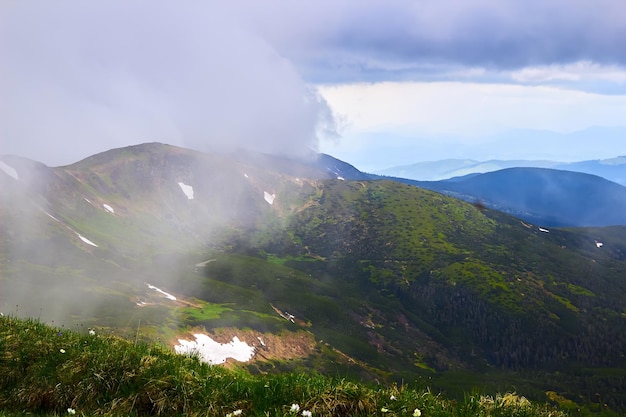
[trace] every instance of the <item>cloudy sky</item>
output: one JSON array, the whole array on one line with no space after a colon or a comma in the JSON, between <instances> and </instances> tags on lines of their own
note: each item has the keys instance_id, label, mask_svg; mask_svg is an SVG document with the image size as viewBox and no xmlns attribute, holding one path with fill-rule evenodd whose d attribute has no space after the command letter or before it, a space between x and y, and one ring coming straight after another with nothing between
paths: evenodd
<instances>
[{"instance_id":1,"label":"cloudy sky","mask_svg":"<svg viewBox=\"0 0 626 417\"><path fill-rule=\"evenodd\" d=\"M606 158L626 154L626 5L622 0L325 0L315 2L280 0L224 2L194 1L177 2L153 1L4 0L0 6L0 153L15 153L53 165L69 163L109 148L156 140L206 151L215 148L250 148L266 152L304 154L310 149L332 154L367 171L413 162L453 157L478 159L501 158L575 160Z\"/></svg>"}]
</instances>

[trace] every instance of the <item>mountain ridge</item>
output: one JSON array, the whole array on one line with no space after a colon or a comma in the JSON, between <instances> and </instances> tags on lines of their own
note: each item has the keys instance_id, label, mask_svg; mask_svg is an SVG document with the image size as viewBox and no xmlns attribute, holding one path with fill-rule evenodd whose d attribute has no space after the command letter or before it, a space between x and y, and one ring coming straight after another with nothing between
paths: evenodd
<instances>
[{"instance_id":1,"label":"mountain ridge","mask_svg":"<svg viewBox=\"0 0 626 417\"><path fill-rule=\"evenodd\" d=\"M214 155L149 143L141 147L122 148L97 158L54 169L35 164L42 178L34 189L5 174L0 180L14 187L0 197L1 231L0 261L2 290L0 308L8 313L18 299L20 313L74 326L77 322L130 336L174 342L182 332L251 327L261 336L308 332L315 342L310 354L288 361L258 359L243 366L256 372L306 368L378 380L427 379L445 390L454 391L452 380L464 374L466 391L477 383L513 385L520 383L538 398L546 391L573 392L572 400L592 404L597 400L585 394L585 381L592 380L603 401L623 408L624 398L610 389L626 384L623 296L626 244L623 227L542 231L539 225L397 181L345 180L332 171L323 178L302 178ZM575 372L578 363L586 363L590 377ZM532 383L514 376L516 371L534 375ZM192 188L192 199L180 183ZM169 299L149 286L175 297ZM18 175L31 175L14 166ZM611 368L612 376L601 370Z\"/></svg>"},{"instance_id":2,"label":"mountain ridge","mask_svg":"<svg viewBox=\"0 0 626 417\"><path fill-rule=\"evenodd\" d=\"M526 220L543 224L547 226L605 226L626 224L626 187L597 176L575 172L540 168L510 168L483 174L476 174L439 181L427 182L398 179L399 181L451 195L469 201L478 201L495 209L503 211Z\"/></svg>"},{"instance_id":3,"label":"mountain ridge","mask_svg":"<svg viewBox=\"0 0 626 417\"><path fill-rule=\"evenodd\" d=\"M497 159L481 161L470 159L455 159L420 162L378 170L375 174L385 176L398 177L420 181L436 181L473 174L478 174L496 171L501 169L525 167L532 168L547 168L585 173L599 176L622 185L626 185L626 156L618 156L613 158L572 162L562 162L546 160L501 160Z\"/></svg>"}]
</instances>

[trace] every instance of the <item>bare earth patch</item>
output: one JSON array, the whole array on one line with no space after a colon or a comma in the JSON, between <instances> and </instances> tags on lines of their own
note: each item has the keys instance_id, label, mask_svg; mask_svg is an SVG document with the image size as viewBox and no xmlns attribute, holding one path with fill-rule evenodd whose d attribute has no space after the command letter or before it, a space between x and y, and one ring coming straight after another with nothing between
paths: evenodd
<instances>
[{"instance_id":1,"label":"bare earth patch","mask_svg":"<svg viewBox=\"0 0 626 417\"><path fill-rule=\"evenodd\" d=\"M176 340L173 345L177 344L178 339L194 340L194 334L205 334L215 341L223 344L230 343L235 336L240 340L255 348L255 353L250 361L261 360L269 360L276 359L280 360L293 359L305 357L313 353L316 344L315 339L313 334L306 331L290 332L283 332L279 334L265 333L248 329L244 330L235 328L221 328L208 331L201 329L192 329L185 333L177 336ZM230 358L227 363L232 361Z\"/></svg>"}]
</instances>

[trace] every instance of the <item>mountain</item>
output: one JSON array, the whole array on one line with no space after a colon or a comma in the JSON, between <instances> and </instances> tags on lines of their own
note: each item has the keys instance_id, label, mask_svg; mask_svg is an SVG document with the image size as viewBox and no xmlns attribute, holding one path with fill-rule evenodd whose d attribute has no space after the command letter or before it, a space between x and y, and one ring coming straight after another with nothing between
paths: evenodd
<instances>
[{"instance_id":1,"label":"mountain","mask_svg":"<svg viewBox=\"0 0 626 417\"><path fill-rule=\"evenodd\" d=\"M392 167L376 172L377 175L403 178L421 181L436 181L473 174L490 172L513 167L539 167L552 168L559 162L549 161L504 160L497 160L479 161L468 159L447 159L445 160L420 162L408 165Z\"/></svg>"},{"instance_id":2,"label":"mountain","mask_svg":"<svg viewBox=\"0 0 626 417\"><path fill-rule=\"evenodd\" d=\"M468 201L480 202L490 207L529 221L547 226L597 226L626 225L626 187L592 175L559 170L536 168L512 168L483 174L477 174L440 181L430 182L398 180L424 188L444 193Z\"/></svg>"},{"instance_id":3,"label":"mountain","mask_svg":"<svg viewBox=\"0 0 626 417\"><path fill-rule=\"evenodd\" d=\"M567 133L533 129L515 129L484 135L479 138L463 139L453 135L441 135L431 136L427 135L409 136L399 133L395 134L386 129L359 134L359 139L370 145L365 149L342 150L341 158L350 161L362 170L382 175L406 177L402 172L381 172L390 166L385 166L385 161L402 161L398 163L406 167L417 161L434 161L443 160L446 164L451 159L459 161L506 161L510 160L539 161L578 161L583 154L592 159L605 160L615 158L616 155L626 155L626 126L600 126ZM447 177L420 176L412 179L423 180L439 180ZM498 169L508 168L513 166L502 166ZM540 165L538 167L550 168L550 166ZM459 173L450 176L465 175ZM427 170L425 175L431 175Z\"/></svg>"},{"instance_id":4,"label":"mountain","mask_svg":"<svg viewBox=\"0 0 626 417\"><path fill-rule=\"evenodd\" d=\"M626 410L626 329L624 303L626 296L626 228L620 227L585 229L552 229L547 233L537 226L490 209L396 181L349 180L350 167L326 157L309 161L252 162L223 155L206 154L160 144L147 144L108 151L68 166L52 168L19 157L2 157L0 208L0 310L6 314L26 315L74 328L91 328L129 338L159 340L172 348L198 335L208 335L221 343L238 341L253 347L251 359L227 363L257 373L302 370L388 382L412 381L428 385L454 396L478 387L484 390L517 390L540 400L548 390L586 407ZM292 175L286 172L311 172L310 177Z\"/></svg>"},{"instance_id":5,"label":"mountain","mask_svg":"<svg viewBox=\"0 0 626 417\"><path fill-rule=\"evenodd\" d=\"M518 168L523 167L546 168L585 173L602 177L626 186L626 157L621 156L615 158L567 163L544 160L497 160L477 161L469 159L453 159L437 161L422 162L389 168L376 172L377 175L410 179L421 181L437 181L471 174L492 172L508 168Z\"/></svg>"},{"instance_id":6,"label":"mountain","mask_svg":"<svg viewBox=\"0 0 626 417\"><path fill-rule=\"evenodd\" d=\"M616 156L608 152L619 149L618 154L624 154L625 147L624 138L626 134L626 125L621 126L594 126L571 132L559 132L537 129L516 129L494 134L488 137L484 137L481 144L474 146L476 152L486 155L497 155L502 159L510 159L510 154L518 158L522 155L524 159L536 160L555 159L555 155L561 160L573 161L577 159L579 155L594 155L598 158L608 158Z\"/></svg>"},{"instance_id":7,"label":"mountain","mask_svg":"<svg viewBox=\"0 0 626 417\"><path fill-rule=\"evenodd\" d=\"M583 161L557 165L552 168L596 175L626 186L626 156L621 156L613 158L598 160Z\"/></svg>"},{"instance_id":8,"label":"mountain","mask_svg":"<svg viewBox=\"0 0 626 417\"><path fill-rule=\"evenodd\" d=\"M363 173L353 166L345 162L326 154L312 154L308 159L295 159L283 156L255 153L244 150L240 150L229 155L231 159L247 164L268 169L295 177L316 178L323 178L328 179L332 178L357 179L371 179L368 174Z\"/></svg>"}]
</instances>

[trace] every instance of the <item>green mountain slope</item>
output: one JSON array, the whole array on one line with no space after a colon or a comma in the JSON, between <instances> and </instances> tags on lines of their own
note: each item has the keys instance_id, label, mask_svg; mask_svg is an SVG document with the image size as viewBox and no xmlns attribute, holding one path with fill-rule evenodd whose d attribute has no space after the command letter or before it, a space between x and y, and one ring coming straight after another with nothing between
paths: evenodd
<instances>
[{"instance_id":1,"label":"green mountain slope","mask_svg":"<svg viewBox=\"0 0 626 417\"><path fill-rule=\"evenodd\" d=\"M480 210L470 205L432 193L391 182L356 183L335 182L325 184L321 198L293 218L287 233L267 248L278 252L326 259L331 274L368 292L386 298L395 308L387 314L401 314L411 318L408 322L423 329L438 329L430 334L444 346L455 346L454 352L465 360L477 357L495 366L510 368L557 366L575 361L599 365L623 365L626 342L624 328L624 295L626 290L623 269L623 239L598 247L597 243L604 238L623 236L624 229L596 229L590 237L580 230L542 232L537 228L501 214ZM407 352L406 346L398 347L399 351Z\"/></svg>"},{"instance_id":2,"label":"green mountain slope","mask_svg":"<svg viewBox=\"0 0 626 417\"><path fill-rule=\"evenodd\" d=\"M257 347L254 360L244 365L255 373L299 369L384 381L420 381L455 394L477 387L505 390L523 388L525 394L540 398L547 391L555 391L580 404L624 410L626 386L626 233L624 228L569 229L546 230L520 220L429 191L391 181L349 181L300 178L254 164L157 144L149 144L109 151L67 167L52 168L15 158L3 158L19 175L18 179L2 174L0 253L0 311L35 316L66 325L98 327L134 339L157 339L173 346L179 338L195 332L208 332L225 340L236 335ZM259 340L271 340L270 346L260 345Z\"/></svg>"}]
</instances>

